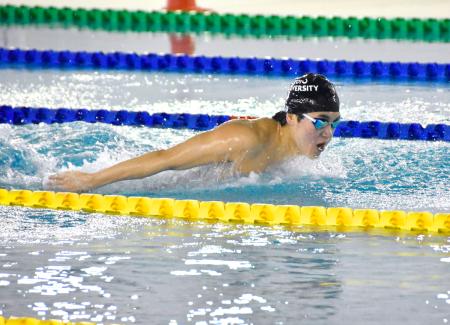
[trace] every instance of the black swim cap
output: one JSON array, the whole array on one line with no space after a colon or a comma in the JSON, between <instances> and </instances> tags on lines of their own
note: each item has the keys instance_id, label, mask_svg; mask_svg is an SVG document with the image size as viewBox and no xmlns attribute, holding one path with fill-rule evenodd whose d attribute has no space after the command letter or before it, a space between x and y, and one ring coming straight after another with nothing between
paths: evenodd
<instances>
[{"instance_id":1,"label":"black swim cap","mask_svg":"<svg viewBox=\"0 0 450 325\"><path fill-rule=\"evenodd\" d=\"M288 96L285 103L285 109L287 113L291 113L299 115L306 113L322 111L333 112L339 112L339 100L334 86L325 76L318 74L308 73L294 80L293 84L290 85Z\"/></svg>"}]
</instances>

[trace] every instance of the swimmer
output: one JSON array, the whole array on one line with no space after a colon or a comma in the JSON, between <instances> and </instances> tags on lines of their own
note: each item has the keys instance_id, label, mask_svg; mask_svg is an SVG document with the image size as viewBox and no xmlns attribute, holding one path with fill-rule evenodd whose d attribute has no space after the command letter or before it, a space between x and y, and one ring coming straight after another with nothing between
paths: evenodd
<instances>
[{"instance_id":1,"label":"swimmer","mask_svg":"<svg viewBox=\"0 0 450 325\"><path fill-rule=\"evenodd\" d=\"M208 164L230 162L237 173L248 174L252 172L260 173L268 167L298 155L303 155L313 159L317 158L325 149L332 138L333 132L339 122L339 99L332 83L322 75L310 73L295 79L289 90L284 110L277 113L271 118L262 118L251 120L235 120L229 121L209 131L204 132L168 149L153 151L93 173L74 171L63 172L49 177L49 185L60 190L76 192L86 191L119 181L144 178L168 170L182 170Z\"/></svg>"}]
</instances>

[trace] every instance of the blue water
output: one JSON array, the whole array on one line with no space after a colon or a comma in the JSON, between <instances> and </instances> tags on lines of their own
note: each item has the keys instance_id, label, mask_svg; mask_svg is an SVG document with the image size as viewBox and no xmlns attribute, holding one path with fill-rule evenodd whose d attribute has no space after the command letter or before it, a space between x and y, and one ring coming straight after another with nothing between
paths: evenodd
<instances>
[{"instance_id":1,"label":"blue water","mask_svg":"<svg viewBox=\"0 0 450 325\"><path fill-rule=\"evenodd\" d=\"M356 233L304 228L292 229L182 222L177 220L145 219L0 206L0 216L3 221L0 236L0 314L93 321L101 323L172 324L198 323L203 324L342 324L351 319L356 324L440 324L448 322L450 312L449 237L434 234L382 232ZM319 160L312 161L302 157L281 164L260 175L235 176L228 165L207 166L186 171L170 171L144 179L113 184L97 189L99 193L249 202L448 212L450 208L450 144L442 142L390 141L359 139L336 139ZM17 106L126 109L135 110L269 116L281 108L289 80L241 77L84 71L37 71L0 69L0 103ZM93 171L149 151L174 145L193 135L194 131L121 127L77 122L63 125L0 126L0 188L47 189L46 178L57 171L72 169ZM447 84L396 84L337 81L344 119L431 123L450 123L450 92Z\"/></svg>"},{"instance_id":2,"label":"blue water","mask_svg":"<svg viewBox=\"0 0 450 325\"><path fill-rule=\"evenodd\" d=\"M113 184L97 190L102 193L161 196L207 200L240 201L304 205L347 206L354 208L421 210L436 212L448 211L450 207L450 144L442 142L390 141L359 139L336 139L319 160L313 161L301 157L272 168L267 173L245 177L234 177L226 165L197 168L189 171L166 172L147 179ZM127 109L154 112L186 112L264 116L270 116L282 107L289 79L280 79L219 76L82 71L34 71L5 69L1 71L0 102L16 106ZM99 124L91 125L79 122L61 125L1 126L0 185L7 188L24 187L35 189L46 188L45 178L52 173L72 168L93 171L152 150L170 147L192 136L195 131L121 127ZM450 123L450 92L446 84L397 84L338 82L343 119L362 120L376 120L409 123Z\"/></svg>"}]
</instances>

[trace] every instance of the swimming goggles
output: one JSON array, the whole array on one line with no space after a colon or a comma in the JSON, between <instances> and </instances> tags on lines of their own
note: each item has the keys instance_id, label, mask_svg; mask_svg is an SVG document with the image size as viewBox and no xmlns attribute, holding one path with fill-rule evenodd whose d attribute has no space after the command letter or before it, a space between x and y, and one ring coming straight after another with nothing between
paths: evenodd
<instances>
[{"instance_id":1,"label":"swimming goggles","mask_svg":"<svg viewBox=\"0 0 450 325\"><path fill-rule=\"evenodd\" d=\"M324 119L318 118L313 118L310 116L306 114L302 114L302 117L304 117L311 121L315 128L316 129L322 129L326 127L327 125L331 125L331 128L335 130L340 122L340 118L332 122L330 122Z\"/></svg>"}]
</instances>

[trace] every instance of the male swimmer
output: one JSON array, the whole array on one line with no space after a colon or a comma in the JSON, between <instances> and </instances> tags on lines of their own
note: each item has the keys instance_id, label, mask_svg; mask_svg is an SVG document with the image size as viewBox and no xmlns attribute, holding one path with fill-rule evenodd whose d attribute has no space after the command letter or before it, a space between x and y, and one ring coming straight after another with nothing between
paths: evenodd
<instances>
[{"instance_id":1,"label":"male swimmer","mask_svg":"<svg viewBox=\"0 0 450 325\"><path fill-rule=\"evenodd\" d=\"M333 84L322 75L310 73L296 79L290 87L284 110L277 113L271 118L261 118L253 120L232 120L221 125L212 130L199 134L171 148L149 152L143 155L117 164L111 167L92 173L76 171L63 172L49 177L50 185L60 190L77 192L86 191L118 181L143 178L153 175L166 170L182 170L206 164L231 162L235 171L245 174L252 172L261 172L269 166L298 155L303 155L313 159L318 157L332 139L333 132L339 122L339 99Z\"/></svg>"}]
</instances>

